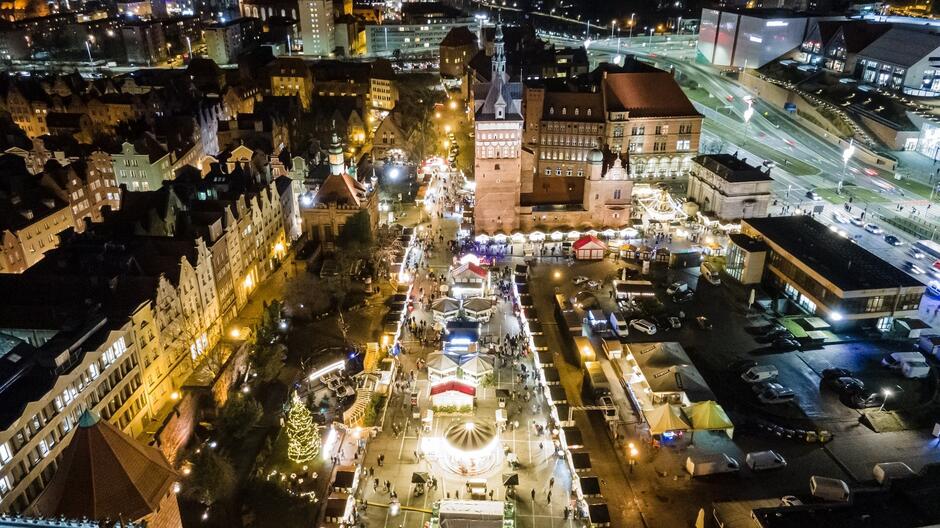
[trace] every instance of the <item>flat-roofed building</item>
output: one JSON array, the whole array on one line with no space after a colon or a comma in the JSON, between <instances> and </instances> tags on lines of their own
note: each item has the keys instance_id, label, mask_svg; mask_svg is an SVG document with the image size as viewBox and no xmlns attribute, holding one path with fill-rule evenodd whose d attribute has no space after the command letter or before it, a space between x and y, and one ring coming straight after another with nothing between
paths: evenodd
<instances>
[{"instance_id":1,"label":"flat-roofed building","mask_svg":"<svg viewBox=\"0 0 940 528\"><path fill-rule=\"evenodd\" d=\"M926 288L922 283L874 254L834 232L825 225L807 216L754 218L742 220L741 234L766 244L766 260L763 273L764 284L809 312L825 318L834 325L842 326L875 320L879 329L889 330L897 318L917 318L919 306ZM731 240L728 268L740 267L734 253L746 254L760 252L761 248L751 249L743 247L742 241ZM745 262L742 266L742 274L751 274ZM752 265L759 265L760 259L754 259Z\"/></svg>"},{"instance_id":2,"label":"flat-roofed building","mask_svg":"<svg viewBox=\"0 0 940 528\"><path fill-rule=\"evenodd\" d=\"M772 180L767 170L749 164L744 160L730 154L707 154L693 158L691 166L687 194L688 198L698 204L701 212L711 214L722 220L727 220L766 216L770 199Z\"/></svg>"}]
</instances>

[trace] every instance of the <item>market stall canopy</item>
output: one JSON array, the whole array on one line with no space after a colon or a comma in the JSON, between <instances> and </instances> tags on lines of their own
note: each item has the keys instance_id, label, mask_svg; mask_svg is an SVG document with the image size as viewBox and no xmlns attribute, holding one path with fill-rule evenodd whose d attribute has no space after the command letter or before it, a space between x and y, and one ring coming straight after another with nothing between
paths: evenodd
<instances>
[{"instance_id":1,"label":"market stall canopy","mask_svg":"<svg viewBox=\"0 0 940 528\"><path fill-rule=\"evenodd\" d=\"M591 235L587 235L578 239L572 246L573 250L590 249L595 249L606 250L606 244L596 237Z\"/></svg>"},{"instance_id":2,"label":"market stall canopy","mask_svg":"<svg viewBox=\"0 0 940 528\"><path fill-rule=\"evenodd\" d=\"M713 400L709 400L695 403L684 409L686 415L689 419L694 430L722 430L726 431L729 437L733 434L733 424L722 407Z\"/></svg>"},{"instance_id":3,"label":"market stall canopy","mask_svg":"<svg viewBox=\"0 0 940 528\"><path fill-rule=\"evenodd\" d=\"M464 308L468 313L477 314L492 310L495 304L493 300L483 297L474 297L464 301Z\"/></svg>"},{"instance_id":4,"label":"market stall canopy","mask_svg":"<svg viewBox=\"0 0 940 528\"><path fill-rule=\"evenodd\" d=\"M502 479L503 477L503 486L519 486L519 477L517 473L512 473L510 474L503 474Z\"/></svg>"},{"instance_id":5,"label":"market stall canopy","mask_svg":"<svg viewBox=\"0 0 940 528\"><path fill-rule=\"evenodd\" d=\"M568 448L580 447L584 445L583 443L582 434L579 428L575 427L563 427L562 430L563 431Z\"/></svg>"},{"instance_id":6,"label":"market stall canopy","mask_svg":"<svg viewBox=\"0 0 940 528\"><path fill-rule=\"evenodd\" d=\"M572 464L576 471L590 470L592 466L590 455L588 452L571 452Z\"/></svg>"},{"instance_id":7,"label":"market stall canopy","mask_svg":"<svg viewBox=\"0 0 940 528\"><path fill-rule=\"evenodd\" d=\"M470 280L484 280L487 276L487 271L483 268L471 262L468 262L450 271L455 282L462 282Z\"/></svg>"},{"instance_id":8,"label":"market stall canopy","mask_svg":"<svg viewBox=\"0 0 940 528\"><path fill-rule=\"evenodd\" d=\"M659 435L668 431L689 430L693 428L685 418L682 413L679 406L665 404L649 410L643 411L650 428L650 434Z\"/></svg>"},{"instance_id":9,"label":"market stall canopy","mask_svg":"<svg viewBox=\"0 0 940 528\"><path fill-rule=\"evenodd\" d=\"M493 371L493 365L489 360L479 355L474 355L460 365L460 368L464 373L473 377L480 377Z\"/></svg>"},{"instance_id":10,"label":"market stall canopy","mask_svg":"<svg viewBox=\"0 0 940 528\"><path fill-rule=\"evenodd\" d=\"M579 479L580 486L583 494L587 496L596 496L601 494L600 482L598 476L581 476Z\"/></svg>"},{"instance_id":11,"label":"market stall canopy","mask_svg":"<svg viewBox=\"0 0 940 528\"><path fill-rule=\"evenodd\" d=\"M441 297L432 303L432 310L441 313L456 313L459 309L459 301L450 297Z\"/></svg>"},{"instance_id":12,"label":"market stall canopy","mask_svg":"<svg viewBox=\"0 0 940 528\"><path fill-rule=\"evenodd\" d=\"M457 369L458 365L457 362L450 357L440 352L436 352L429 355L427 359L427 366L432 369L444 372Z\"/></svg>"},{"instance_id":13,"label":"market stall canopy","mask_svg":"<svg viewBox=\"0 0 940 528\"><path fill-rule=\"evenodd\" d=\"M422 484L426 483L430 481L430 477L428 473L424 472L414 472L411 479L411 483L416 484Z\"/></svg>"}]
</instances>

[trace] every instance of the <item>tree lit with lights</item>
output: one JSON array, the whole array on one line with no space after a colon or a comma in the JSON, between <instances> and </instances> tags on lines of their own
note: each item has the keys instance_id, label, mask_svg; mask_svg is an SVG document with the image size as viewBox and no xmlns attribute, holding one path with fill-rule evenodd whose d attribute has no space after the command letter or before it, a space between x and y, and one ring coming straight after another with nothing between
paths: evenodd
<instances>
[{"instance_id":1,"label":"tree lit with lights","mask_svg":"<svg viewBox=\"0 0 940 528\"><path fill-rule=\"evenodd\" d=\"M293 397L293 401L288 414L287 424L288 450L288 458L294 463L304 463L317 457L320 451L321 443L319 432L306 405L295 392Z\"/></svg>"}]
</instances>

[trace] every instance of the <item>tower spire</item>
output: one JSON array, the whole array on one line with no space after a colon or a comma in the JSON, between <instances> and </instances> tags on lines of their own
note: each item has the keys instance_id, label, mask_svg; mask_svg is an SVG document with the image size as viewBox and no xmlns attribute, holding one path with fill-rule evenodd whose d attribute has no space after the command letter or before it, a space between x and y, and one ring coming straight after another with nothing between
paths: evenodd
<instances>
[{"instance_id":1,"label":"tower spire","mask_svg":"<svg viewBox=\"0 0 940 528\"><path fill-rule=\"evenodd\" d=\"M492 77L491 81L495 82L497 77L505 79L506 71L505 47L501 21L501 12L496 25L496 31L494 41L494 55L492 63Z\"/></svg>"}]
</instances>

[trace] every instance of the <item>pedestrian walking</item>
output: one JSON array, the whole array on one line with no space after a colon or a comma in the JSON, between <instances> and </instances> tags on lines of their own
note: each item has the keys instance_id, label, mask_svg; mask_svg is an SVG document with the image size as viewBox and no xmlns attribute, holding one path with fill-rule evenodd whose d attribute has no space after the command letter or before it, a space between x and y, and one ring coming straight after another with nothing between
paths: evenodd
<instances>
[{"instance_id":1,"label":"pedestrian walking","mask_svg":"<svg viewBox=\"0 0 940 528\"><path fill-rule=\"evenodd\" d=\"M547 503L550 504L551 504L551 500L552 492L550 489L547 494Z\"/></svg>"},{"instance_id":2,"label":"pedestrian walking","mask_svg":"<svg viewBox=\"0 0 940 528\"><path fill-rule=\"evenodd\" d=\"M379 480L380 479L376 478L373 483L373 490L376 491L379 485Z\"/></svg>"},{"instance_id":3,"label":"pedestrian walking","mask_svg":"<svg viewBox=\"0 0 940 528\"><path fill-rule=\"evenodd\" d=\"M531 491L531 495L533 502L535 501L536 491L534 488Z\"/></svg>"},{"instance_id":4,"label":"pedestrian walking","mask_svg":"<svg viewBox=\"0 0 940 528\"><path fill-rule=\"evenodd\" d=\"M551 489L554 485L555 479L556 478L552 477L550 479L550 487Z\"/></svg>"}]
</instances>

